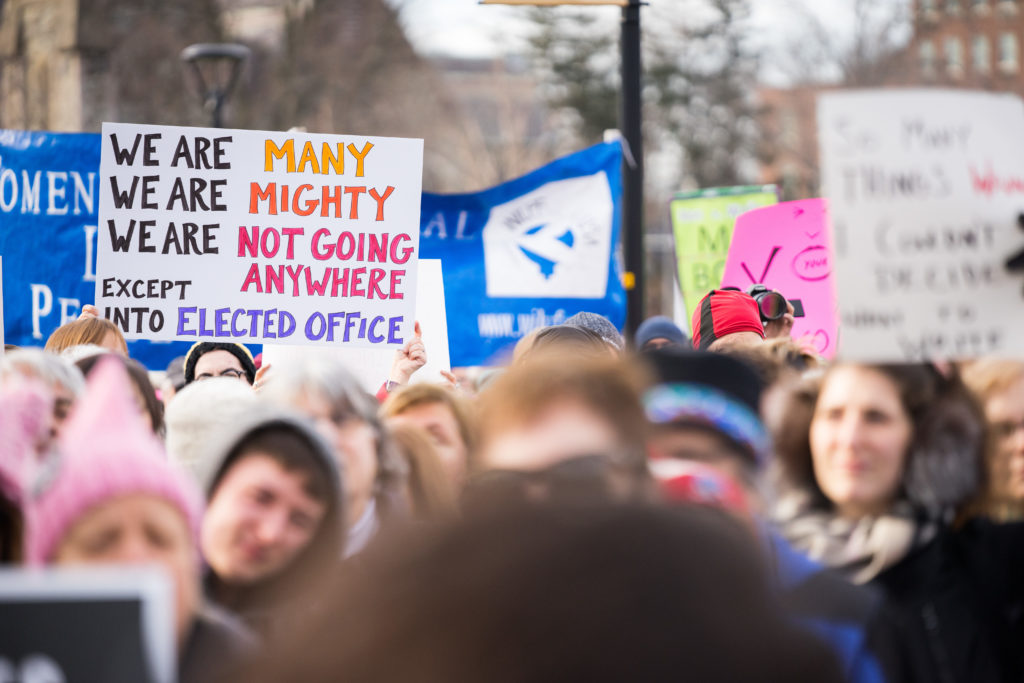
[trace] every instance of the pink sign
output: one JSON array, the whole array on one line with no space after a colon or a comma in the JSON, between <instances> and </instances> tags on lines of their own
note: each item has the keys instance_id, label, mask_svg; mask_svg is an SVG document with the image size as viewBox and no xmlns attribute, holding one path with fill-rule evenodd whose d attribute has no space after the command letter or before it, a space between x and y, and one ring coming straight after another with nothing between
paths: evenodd
<instances>
[{"instance_id":1,"label":"pink sign","mask_svg":"<svg viewBox=\"0 0 1024 683\"><path fill-rule=\"evenodd\" d=\"M833 255L827 205L823 198L782 203L749 211L739 216L736 222L725 266L722 285L736 287L745 291L755 284L763 284L792 301L797 300L803 305L804 317L797 317L792 332L792 337L829 359L834 356L837 347L838 323L833 266Z\"/></svg>"}]
</instances>

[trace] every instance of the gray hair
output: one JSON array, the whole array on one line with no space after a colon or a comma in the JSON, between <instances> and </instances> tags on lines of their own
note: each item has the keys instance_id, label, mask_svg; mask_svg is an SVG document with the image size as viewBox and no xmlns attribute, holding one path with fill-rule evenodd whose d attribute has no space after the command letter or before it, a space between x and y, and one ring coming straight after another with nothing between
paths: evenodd
<instances>
[{"instance_id":1,"label":"gray hair","mask_svg":"<svg viewBox=\"0 0 1024 683\"><path fill-rule=\"evenodd\" d=\"M0 383L16 375L35 377L52 388L62 387L76 399L85 392L85 381L82 373L73 363L56 355L37 348L21 348L5 354L0 358Z\"/></svg>"},{"instance_id":2,"label":"gray hair","mask_svg":"<svg viewBox=\"0 0 1024 683\"><path fill-rule=\"evenodd\" d=\"M318 354L302 354L274 360L272 369L259 392L261 396L279 404L294 407L307 395L319 396L329 404L332 420L339 424L352 416L371 426L376 438L378 467L375 496L395 494L407 475L408 466L400 455L387 428L379 417L379 405L375 397L363 390L355 376L337 359Z\"/></svg>"}]
</instances>

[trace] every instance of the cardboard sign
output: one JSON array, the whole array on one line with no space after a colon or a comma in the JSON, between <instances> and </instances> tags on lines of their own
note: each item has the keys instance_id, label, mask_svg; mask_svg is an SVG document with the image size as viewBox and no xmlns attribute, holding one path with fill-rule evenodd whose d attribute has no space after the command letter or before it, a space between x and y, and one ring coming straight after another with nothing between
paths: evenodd
<instances>
[{"instance_id":1,"label":"cardboard sign","mask_svg":"<svg viewBox=\"0 0 1024 683\"><path fill-rule=\"evenodd\" d=\"M686 307L686 318L690 320L701 298L709 291L720 286L735 222L738 216L749 210L774 204L778 201L775 185L751 187L715 188L689 193L677 193L670 205L677 262L677 277Z\"/></svg>"},{"instance_id":2,"label":"cardboard sign","mask_svg":"<svg viewBox=\"0 0 1024 683\"><path fill-rule=\"evenodd\" d=\"M1021 355L1024 330L1024 303L1019 280L1005 271L1005 262L1024 242L1014 223L1024 204L1024 106L1017 96L934 90L883 90L827 94L820 99L818 115L825 187L830 199L836 260L835 266L842 331L840 356L863 361L918 361L926 359L967 359L988 354Z\"/></svg>"},{"instance_id":3,"label":"cardboard sign","mask_svg":"<svg viewBox=\"0 0 1024 683\"><path fill-rule=\"evenodd\" d=\"M412 375L411 383L426 382L443 383L447 381L441 374L440 370L451 371L443 279L441 261L434 259L420 259L416 298L416 319L421 323L422 339L427 352L427 364ZM312 354L337 359L359 380L362 387L370 393L375 393L388 377L396 353L390 349L334 348L312 348L308 347L266 344L263 348L263 362L271 364L285 362L291 357L298 355L308 357Z\"/></svg>"},{"instance_id":4,"label":"cardboard sign","mask_svg":"<svg viewBox=\"0 0 1024 683\"><path fill-rule=\"evenodd\" d=\"M796 317L791 336L824 357L834 357L838 340L835 288L832 272L832 251L826 201L821 198L783 203L747 212L737 219L722 281L722 286L733 286L746 291L754 284L765 284L768 288L779 292L789 301L801 301L804 317Z\"/></svg>"},{"instance_id":5,"label":"cardboard sign","mask_svg":"<svg viewBox=\"0 0 1024 683\"><path fill-rule=\"evenodd\" d=\"M0 570L0 681L47 682L103 681L107 683L172 683L175 679L176 653L172 586L164 574L156 570L126 568L122 569L49 569L44 571Z\"/></svg>"},{"instance_id":6,"label":"cardboard sign","mask_svg":"<svg viewBox=\"0 0 1024 683\"><path fill-rule=\"evenodd\" d=\"M422 140L104 123L102 130L96 304L131 339L196 340L368 347L398 347L412 334L422 170Z\"/></svg>"}]
</instances>

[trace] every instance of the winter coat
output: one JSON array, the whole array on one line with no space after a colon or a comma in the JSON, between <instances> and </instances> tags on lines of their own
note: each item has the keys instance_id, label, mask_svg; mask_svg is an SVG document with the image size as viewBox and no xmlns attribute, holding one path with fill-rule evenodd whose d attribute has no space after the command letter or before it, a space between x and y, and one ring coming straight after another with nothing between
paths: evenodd
<instances>
[{"instance_id":1,"label":"winter coat","mask_svg":"<svg viewBox=\"0 0 1024 683\"><path fill-rule=\"evenodd\" d=\"M194 621L181 653L178 670L178 683L205 683L227 679L232 672L240 669L257 650L258 640L242 623L233 616L213 606L204 606Z\"/></svg>"},{"instance_id":2,"label":"winter coat","mask_svg":"<svg viewBox=\"0 0 1024 683\"><path fill-rule=\"evenodd\" d=\"M851 683L896 683L901 680L897 636L894 625L883 603L883 597L877 590L855 585L801 554L779 535L768 532L767 540L784 606L809 630L831 646L839 661L845 677Z\"/></svg>"},{"instance_id":3,"label":"winter coat","mask_svg":"<svg viewBox=\"0 0 1024 683\"><path fill-rule=\"evenodd\" d=\"M902 675L905 680L933 683L976 683L1024 680L1024 523L999 525L975 519L956 531L945 526L934 539L876 577L871 583L883 591L905 646Z\"/></svg>"}]
</instances>

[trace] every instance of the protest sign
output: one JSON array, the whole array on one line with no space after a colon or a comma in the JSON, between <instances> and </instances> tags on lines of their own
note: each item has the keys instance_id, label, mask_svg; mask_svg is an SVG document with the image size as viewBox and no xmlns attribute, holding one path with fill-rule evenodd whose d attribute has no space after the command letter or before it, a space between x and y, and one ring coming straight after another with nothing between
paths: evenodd
<instances>
[{"instance_id":1,"label":"protest sign","mask_svg":"<svg viewBox=\"0 0 1024 683\"><path fill-rule=\"evenodd\" d=\"M434 259L420 259L417 283L415 320L421 324L422 338L427 354L427 363L412 376L411 383L425 382L442 383L446 381L440 370L450 371L449 347L441 261ZM396 352L391 349L320 347L313 348L301 346L264 344L262 362L272 366L296 357L323 357L339 361L355 376L366 391L374 394L388 378Z\"/></svg>"},{"instance_id":2,"label":"protest sign","mask_svg":"<svg viewBox=\"0 0 1024 683\"><path fill-rule=\"evenodd\" d=\"M48 569L44 571L0 570L0 681L102 681L106 683L171 683L175 680L176 658L173 587L164 574L152 569L125 568L121 569Z\"/></svg>"},{"instance_id":3,"label":"protest sign","mask_svg":"<svg viewBox=\"0 0 1024 683\"><path fill-rule=\"evenodd\" d=\"M886 90L826 94L820 98L818 114L824 185L830 200L841 330L840 357L871 362L969 358L987 354L1021 355L1024 315L1019 283L1005 271L1005 262L1022 244L1014 222L1024 203L1024 106L1017 96L937 90Z\"/></svg>"},{"instance_id":4,"label":"protest sign","mask_svg":"<svg viewBox=\"0 0 1024 683\"><path fill-rule=\"evenodd\" d=\"M101 138L96 306L131 339L199 340L397 347L412 334L422 168L422 140L104 123Z\"/></svg>"},{"instance_id":5,"label":"protest sign","mask_svg":"<svg viewBox=\"0 0 1024 683\"><path fill-rule=\"evenodd\" d=\"M790 335L827 358L833 357L837 346L838 328L836 310L835 287L832 272L832 253L826 201L821 198L783 203L746 212L737 218L722 280L722 286L733 286L745 291L755 284L762 284L780 293L790 302L799 301L804 316L796 318Z\"/></svg>"},{"instance_id":6,"label":"protest sign","mask_svg":"<svg viewBox=\"0 0 1024 683\"><path fill-rule=\"evenodd\" d=\"M691 319L701 298L710 290L720 286L735 221L738 216L749 210L774 204L778 201L775 185L704 189L694 192L676 194L670 204L670 210L676 253L678 282L686 305L687 321Z\"/></svg>"},{"instance_id":7,"label":"protest sign","mask_svg":"<svg viewBox=\"0 0 1024 683\"><path fill-rule=\"evenodd\" d=\"M0 255L5 256L4 289L5 342L21 346L42 346L57 327L78 317L82 306L93 301L95 287L100 140L98 134L73 134L0 130ZM137 341L129 344L131 356L152 367L163 368L172 356L183 354L188 345Z\"/></svg>"},{"instance_id":8,"label":"protest sign","mask_svg":"<svg viewBox=\"0 0 1024 683\"><path fill-rule=\"evenodd\" d=\"M597 145L555 161L527 175L478 193L455 195L423 194L421 236L421 257L442 259L453 366L484 365L499 361L522 336L539 327L558 324L577 312L588 311L604 315L620 328L625 320L625 293L622 283L622 269L616 257L620 234L621 146L617 141Z\"/></svg>"}]
</instances>

